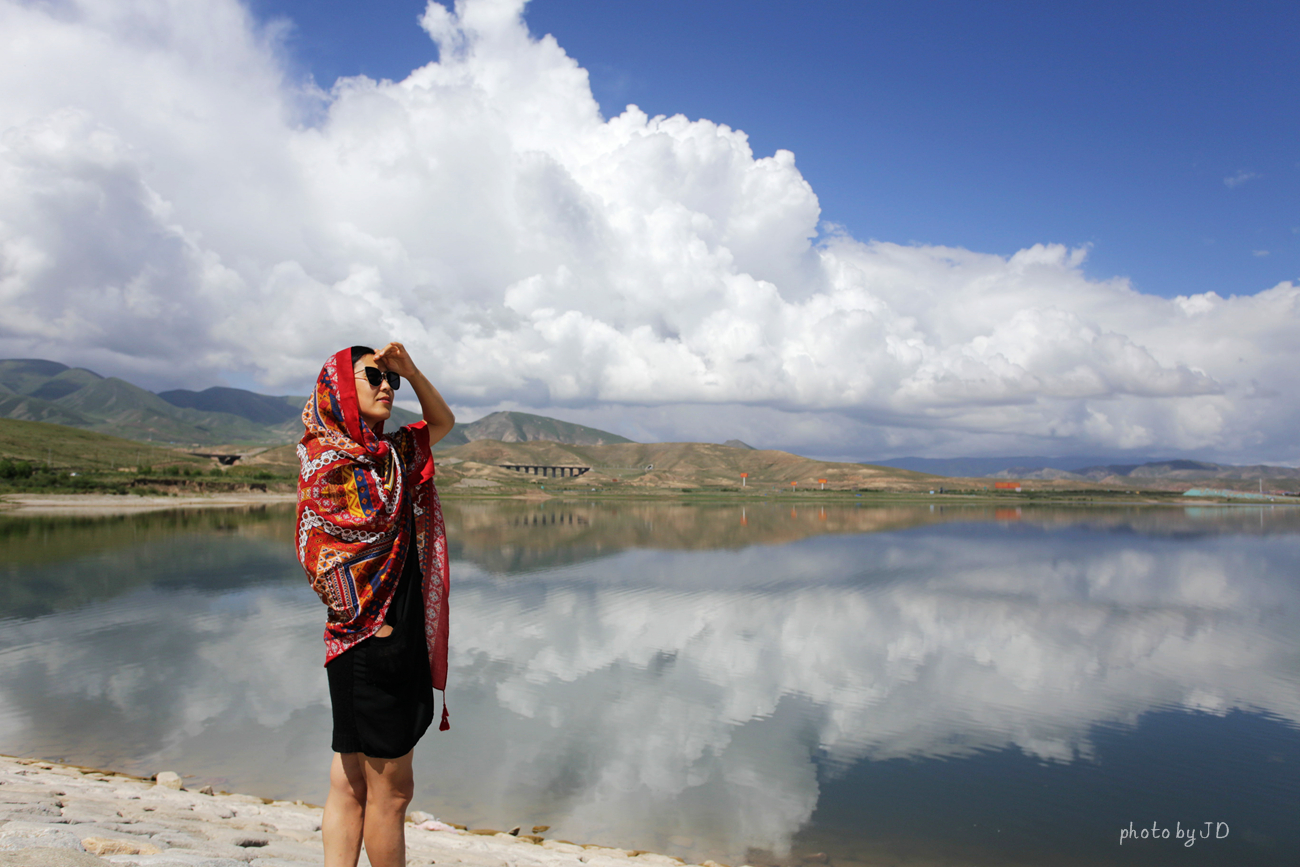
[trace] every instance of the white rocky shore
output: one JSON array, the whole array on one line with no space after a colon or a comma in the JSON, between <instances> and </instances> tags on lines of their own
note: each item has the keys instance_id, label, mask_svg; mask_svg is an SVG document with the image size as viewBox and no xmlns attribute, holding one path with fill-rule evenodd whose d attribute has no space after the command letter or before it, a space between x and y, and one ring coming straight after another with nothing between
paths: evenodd
<instances>
[{"instance_id":1,"label":"white rocky shore","mask_svg":"<svg viewBox=\"0 0 1300 867\"><path fill-rule=\"evenodd\" d=\"M322 864L321 808L299 802L269 801L250 795L186 791L178 774L163 772L151 780L31 759L0 757L0 867L106 867L111 864L144 867L299 867ZM418 812L407 818L407 864L488 867L681 867L683 861L663 855L550 840L538 836L479 830L429 830L439 823ZM724 867L707 860L702 867Z\"/></svg>"}]
</instances>

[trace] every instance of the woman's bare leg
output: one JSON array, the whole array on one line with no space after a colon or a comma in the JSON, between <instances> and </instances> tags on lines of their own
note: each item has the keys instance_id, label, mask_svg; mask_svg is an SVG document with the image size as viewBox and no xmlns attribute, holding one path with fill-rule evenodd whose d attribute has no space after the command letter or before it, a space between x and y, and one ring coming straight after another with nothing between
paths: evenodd
<instances>
[{"instance_id":1,"label":"woman's bare leg","mask_svg":"<svg viewBox=\"0 0 1300 867\"><path fill-rule=\"evenodd\" d=\"M325 805L322 821L322 833L326 867L356 867L362 842L367 795L367 777L363 764L364 757L358 753L340 754L334 753L330 771L330 786Z\"/></svg>"},{"instance_id":2,"label":"woman's bare leg","mask_svg":"<svg viewBox=\"0 0 1300 867\"><path fill-rule=\"evenodd\" d=\"M412 765L412 751L397 759L381 759L361 756L365 778L364 825L365 850L372 867L406 867L404 830L406 811L413 796L414 787Z\"/></svg>"}]
</instances>

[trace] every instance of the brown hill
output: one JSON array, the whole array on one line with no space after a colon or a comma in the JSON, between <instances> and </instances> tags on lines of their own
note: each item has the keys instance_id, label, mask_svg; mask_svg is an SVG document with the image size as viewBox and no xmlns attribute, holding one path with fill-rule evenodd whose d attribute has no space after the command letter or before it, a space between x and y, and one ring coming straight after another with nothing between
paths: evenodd
<instances>
[{"instance_id":1,"label":"brown hill","mask_svg":"<svg viewBox=\"0 0 1300 867\"><path fill-rule=\"evenodd\" d=\"M548 442L515 443L481 440L439 451L440 474L502 481L533 480L537 477L502 469L501 464L514 464L592 468L578 479L555 478L555 485L574 484L629 488L741 487L741 472L748 473L745 487L756 488L799 489L819 488L823 478L827 489L917 490L932 487L937 477L893 468L822 461L774 450L753 450L706 443L613 444L594 446L579 446Z\"/></svg>"},{"instance_id":2,"label":"brown hill","mask_svg":"<svg viewBox=\"0 0 1300 867\"><path fill-rule=\"evenodd\" d=\"M820 489L819 479L826 479L826 489L844 490L865 488L902 491L932 489L938 477L894 468L820 461L780 451L745 449L705 443L616 444L581 446L544 441L525 442L477 441L436 451L440 488L494 487L484 482L513 486L542 481L540 476L502 468L502 464L591 468L580 477L546 479L550 487L583 486L634 490L709 487L741 487L740 473L747 472L746 487L789 490L793 481L797 490ZM293 446L280 446L246 459L245 464L292 473L298 464Z\"/></svg>"}]
</instances>

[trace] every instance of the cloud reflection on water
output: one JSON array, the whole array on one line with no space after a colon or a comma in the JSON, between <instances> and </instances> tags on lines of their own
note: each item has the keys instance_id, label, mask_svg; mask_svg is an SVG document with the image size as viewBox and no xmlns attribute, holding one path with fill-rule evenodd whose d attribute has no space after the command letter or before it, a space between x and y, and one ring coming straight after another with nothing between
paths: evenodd
<instances>
[{"instance_id":1,"label":"cloud reflection on water","mask_svg":"<svg viewBox=\"0 0 1300 867\"><path fill-rule=\"evenodd\" d=\"M454 575L450 735L431 734L417 753L418 805L458 819L499 825L544 821L558 836L740 860L748 847L782 850L818 805L819 778L865 759L956 757L1012 747L1047 761L1089 761L1097 725L1131 725L1151 709L1182 708L1221 714L1236 707L1300 721L1296 666L1298 536L1133 531L1133 522L1084 527L1063 520L1025 527L1007 523L947 523L869 535L820 535L784 543L707 550L630 547L503 571L489 544L463 544ZM321 799L329 728L317 603L295 574L291 554L268 544L255 568L244 540L240 568L262 570L237 589L141 589L87 608L6 624L0 639L0 748L58 756L98 750L149 773L165 764L270 794ZM212 570L231 541L213 538L200 560Z\"/></svg>"},{"instance_id":2,"label":"cloud reflection on water","mask_svg":"<svg viewBox=\"0 0 1300 867\"><path fill-rule=\"evenodd\" d=\"M1080 531L1024 532L969 526L865 537L811 540L773 549L696 553L634 551L553 573L504 577L483 573L461 574L455 661L468 671L482 658L505 663L479 667L502 706L537 722L536 753L543 754L572 727L597 717L603 768L565 807L584 831L614 826L617 817L644 815L714 778L728 781L712 811L733 808L724 827L738 832L718 848L743 853L744 844L779 849L810 815L817 798L816 756L843 767L859 760L951 756L1011 746L1046 760L1067 761L1091 756L1090 732L1099 724L1132 725L1144 711L1171 707L1222 713L1236 707L1300 720L1294 661L1296 540L1219 537L1194 543ZM621 694L594 673L615 671L636 690ZM821 578L803 588L788 578L806 573ZM794 699L801 712L782 714L780 703ZM702 833L678 824L678 837ZM745 748L756 737L765 749ZM556 681L578 685L559 692Z\"/></svg>"}]
</instances>

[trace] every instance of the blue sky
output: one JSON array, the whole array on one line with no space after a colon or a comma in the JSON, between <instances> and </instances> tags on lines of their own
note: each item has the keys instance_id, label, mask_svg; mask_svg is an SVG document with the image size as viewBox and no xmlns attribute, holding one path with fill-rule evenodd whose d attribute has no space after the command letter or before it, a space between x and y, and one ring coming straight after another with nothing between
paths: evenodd
<instances>
[{"instance_id":1,"label":"blue sky","mask_svg":"<svg viewBox=\"0 0 1300 867\"><path fill-rule=\"evenodd\" d=\"M837 3L532 0L526 18L534 35L549 33L590 73L593 92L608 118L633 102L649 113L705 118L746 131L758 156L789 148L821 201L823 219L844 225L855 238L953 246L1006 255L1039 242L1091 246L1084 271L1094 278L1128 276L1139 291L1168 297L1191 293L1250 294L1300 275L1300 82L1294 50L1300 42L1300 5L1292 3ZM400 79L438 55L417 20L425 5L417 0L255 0L253 8L263 19L286 18L294 24L287 43L295 65L327 89L340 75Z\"/></svg>"}]
</instances>

